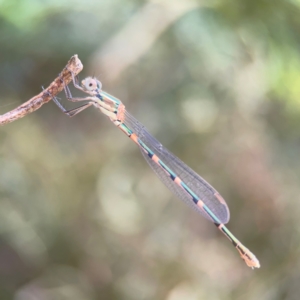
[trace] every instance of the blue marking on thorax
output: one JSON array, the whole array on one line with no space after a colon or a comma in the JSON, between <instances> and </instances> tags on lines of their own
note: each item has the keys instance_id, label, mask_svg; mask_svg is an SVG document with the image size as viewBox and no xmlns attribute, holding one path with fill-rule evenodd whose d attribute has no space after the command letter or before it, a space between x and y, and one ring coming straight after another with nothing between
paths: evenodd
<instances>
[{"instance_id":1,"label":"blue marking on thorax","mask_svg":"<svg viewBox=\"0 0 300 300\"><path fill-rule=\"evenodd\" d=\"M102 101L103 101L103 99L102 95L98 92L96 95L96 97Z\"/></svg>"},{"instance_id":2,"label":"blue marking on thorax","mask_svg":"<svg viewBox=\"0 0 300 300\"><path fill-rule=\"evenodd\" d=\"M123 103L117 98L103 91L102 91L100 92L99 93L100 97L102 98L100 98L103 102L103 96L106 97L116 104L116 106L118 106Z\"/></svg>"}]
</instances>

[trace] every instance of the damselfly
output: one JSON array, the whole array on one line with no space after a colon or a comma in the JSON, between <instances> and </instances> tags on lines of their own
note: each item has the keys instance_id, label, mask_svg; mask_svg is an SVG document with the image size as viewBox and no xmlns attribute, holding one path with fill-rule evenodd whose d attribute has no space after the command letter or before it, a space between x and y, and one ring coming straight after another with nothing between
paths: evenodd
<instances>
[{"instance_id":1,"label":"damselfly","mask_svg":"<svg viewBox=\"0 0 300 300\"><path fill-rule=\"evenodd\" d=\"M105 115L132 140L138 145L144 158L156 174L167 187L183 201L189 205L203 216L214 223L219 229L231 242L238 251L247 265L252 268L259 268L260 264L258 260L224 225L228 222L230 217L228 207L225 201L219 193L208 183L178 158L170 152L146 130L144 126L126 111L125 107L120 100L103 91L101 82L92 77L85 78L80 86L76 77L72 74L74 86L90 96L79 98L73 98L67 85L65 85L65 90L66 96L69 101L76 102L86 101L83 105L71 110L66 110L56 98L53 98L54 101L63 112L71 117L77 114L92 105L99 109Z\"/></svg>"}]
</instances>

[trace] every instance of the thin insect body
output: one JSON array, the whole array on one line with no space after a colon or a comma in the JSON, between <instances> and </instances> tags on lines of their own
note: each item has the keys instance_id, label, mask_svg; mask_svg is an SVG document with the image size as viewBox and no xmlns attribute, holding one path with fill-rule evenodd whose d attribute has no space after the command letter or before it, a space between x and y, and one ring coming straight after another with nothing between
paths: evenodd
<instances>
[{"instance_id":1,"label":"thin insect body","mask_svg":"<svg viewBox=\"0 0 300 300\"><path fill-rule=\"evenodd\" d=\"M54 101L63 112L71 117L77 114L90 106L95 106L104 114L121 130L132 140L138 145L145 159L153 170L166 186L180 199L189 205L203 216L214 223L219 229L231 242L247 265L252 268L259 268L260 264L256 256L239 241L229 230L225 225L229 220L230 216L228 207L225 201L219 193L208 183L178 158L170 152L146 130L144 126L126 111L125 107L120 100L103 91L101 82L92 77L85 78L82 82L82 86L78 85L77 78L72 74L74 86L90 96L79 98L73 98L67 85L65 91L68 100L75 102L85 101L84 104L74 109L67 111L55 97Z\"/></svg>"}]
</instances>

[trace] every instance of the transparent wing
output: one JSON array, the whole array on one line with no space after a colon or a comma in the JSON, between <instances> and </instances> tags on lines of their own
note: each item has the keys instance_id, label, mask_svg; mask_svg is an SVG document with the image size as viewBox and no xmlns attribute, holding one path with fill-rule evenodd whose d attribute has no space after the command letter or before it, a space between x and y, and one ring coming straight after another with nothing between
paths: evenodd
<instances>
[{"instance_id":1,"label":"transparent wing","mask_svg":"<svg viewBox=\"0 0 300 300\"><path fill-rule=\"evenodd\" d=\"M215 189L201 177L178 158L169 151L147 131L143 125L127 112L125 114L125 119L124 123L130 128L151 151L158 156L160 160L164 163L182 180L213 213L220 221L221 223L226 224L230 220L230 215L228 207L225 201ZM196 205L189 194L173 181L168 174L146 154L142 148L141 150L142 154L152 169L167 187L180 199L186 203L206 218L213 221L210 216Z\"/></svg>"}]
</instances>

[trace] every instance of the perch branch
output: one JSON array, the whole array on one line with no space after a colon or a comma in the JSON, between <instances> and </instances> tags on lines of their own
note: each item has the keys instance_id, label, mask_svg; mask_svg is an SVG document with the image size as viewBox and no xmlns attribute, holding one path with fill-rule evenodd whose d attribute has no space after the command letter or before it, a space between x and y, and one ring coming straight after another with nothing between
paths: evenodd
<instances>
[{"instance_id":1,"label":"perch branch","mask_svg":"<svg viewBox=\"0 0 300 300\"><path fill-rule=\"evenodd\" d=\"M32 112L37 110L44 104L50 101L52 97L56 95L63 90L64 83L68 84L72 81L72 77L70 71L75 75L81 72L83 66L77 55L73 55L69 61L66 66L55 80L45 89L40 93L21 105L14 109L0 116L0 126L14 121L23 117Z\"/></svg>"}]
</instances>

